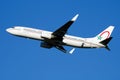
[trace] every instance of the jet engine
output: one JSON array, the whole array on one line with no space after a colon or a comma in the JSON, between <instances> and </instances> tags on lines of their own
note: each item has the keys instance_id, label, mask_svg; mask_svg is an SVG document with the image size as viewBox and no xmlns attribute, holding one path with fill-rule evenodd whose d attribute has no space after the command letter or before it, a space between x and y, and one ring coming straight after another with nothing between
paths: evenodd
<instances>
[{"instance_id":1,"label":"jet engine","mask_svg":"<svg viewBox=\"0 0 120 80\"><path fill-rule=\"evenodd\" d=\"M52 48L52 45L51 45L46 42L41 42L40 47L47 48Z\"/></svg>"}]
</instances>

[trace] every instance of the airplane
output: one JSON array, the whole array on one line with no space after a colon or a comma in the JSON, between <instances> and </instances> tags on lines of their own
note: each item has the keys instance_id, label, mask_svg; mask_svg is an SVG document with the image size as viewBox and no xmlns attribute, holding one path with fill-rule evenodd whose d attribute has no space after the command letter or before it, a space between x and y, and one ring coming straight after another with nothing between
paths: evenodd
<instances>
[{"instance_id":1,"label":"airplane","mask_svg":"<svg viewBox=\"0 0 120 80\"><path fill-rule=\"evenodd\" d=\"M114 26L110 26L94 37L86 38L79 37L75 36L69 35L66 34L70 26L75 22L79 15L80 14L76 14L73 18L59 28L53 32L32 28L20 26L15 26L11 28L7 28L6 31L11 34L17 36L31 39L41 41L40 47L41 45L41 47L50 49L50 48L54 47L63 52L66 53L68 52L63 46L69 46L74 47L73 49L69 51L70 55L71 54L74 52L75 48L107 48L105 49L110 50L110 47L109 49L108 44L112 38L111 35L112 32L114 28Z\"/></svg>"}]
</instances>

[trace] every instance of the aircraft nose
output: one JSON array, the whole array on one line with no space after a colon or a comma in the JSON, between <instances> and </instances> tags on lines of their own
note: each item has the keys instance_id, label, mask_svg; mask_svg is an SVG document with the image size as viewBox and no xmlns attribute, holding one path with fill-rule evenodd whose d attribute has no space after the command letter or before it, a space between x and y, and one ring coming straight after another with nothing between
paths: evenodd
<instances>
[{"instance_id":1,"label":"aircraft nose","mask_svg":"<svg viewBox=\"0 0 120 80\"><path fill-rule=\"evenodd\" d=\"M6 28L6 32L11 33L12 28L8 28L7 30Z\"/></svg>"},{"instance_id":2,"label":"aircraft nose","mask_svg":"<svg viewBox=\"0 0 120 80\"><path fill-rule=\"evenodd\" d=\"M10 28L9 28L5 30L7 31L5 32L10 32Z\"/></svg>"}]
</instances>

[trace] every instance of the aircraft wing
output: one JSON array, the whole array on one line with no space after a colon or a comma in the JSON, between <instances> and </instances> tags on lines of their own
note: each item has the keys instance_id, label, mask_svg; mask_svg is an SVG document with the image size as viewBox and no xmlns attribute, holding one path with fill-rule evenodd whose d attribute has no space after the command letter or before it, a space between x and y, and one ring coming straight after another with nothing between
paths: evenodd
<instances>
[{"instance_id":1,"label":"aircraft wing","mask_svg":"<svg viewBox=\"0 0 120 80\"><path fill-rule=\"evenodd\" d=\"M79 15L78 13L76 16L75 16L69 21L62 26L51 34L55 36L55 37L59 37L59 39L62 38L63 38L63 37L66 33L68 29L77 18Z\"/></svg>"},{"instance_id":2,"label":"aircraft wing","mask_svg":"<svg viewBox=\"0 0 120 80\"><path fill-rule=\"evenodd\" d=\"M66 50L65 50L63 46L59 45L58 45L54 47L61 51L65 53L68 51Z\"/></svg>"},{"instance_id":3,"label":"aircraft wing","mask_svg":"<svg viewBox=\"0 0 120 80\"><path fill-rule=\"evenodd\" d=\"M76 20L79 15L79 14L76 15L69 21L62 26L51 34L54 36L52 40L58 40L56 41L61 42L63 40L63 36L67 33L67 31L71 25L72 25L75 20L76 22ZM62 45L62 44L57 43L60 44L55 46L55 47L65 53L68 51L66 50L65 50L63 46Z\"/></svg>"},{"instance_id":4,"label":"aircraft wing","mask_svg":"<svg viewBox=\"0 0 120 80\"><path fill-rule=\"evenodd\" d=\"M78 14L76 15L69 21L62 26L58 29L52 33L53 37L52 39L46 39L44 43L41 44L41 47L44 47L49 48L54 47L65 53L68 51L66 50L65 49L62 45L64 44L62 43L63 37L66 33L68 29L72 24L75 20L76 22L76 20L79 15ZM74 50L71 52L72 53Z\"/></svg>"}]
</instances>

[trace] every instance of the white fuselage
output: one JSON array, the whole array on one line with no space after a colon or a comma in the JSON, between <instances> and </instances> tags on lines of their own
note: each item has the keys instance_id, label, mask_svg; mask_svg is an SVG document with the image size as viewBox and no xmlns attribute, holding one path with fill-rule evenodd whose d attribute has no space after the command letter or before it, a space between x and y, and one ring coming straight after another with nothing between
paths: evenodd
<instances>
[{"instance_id":1,"label":"white fuselage","mask_svg":"<svg viewBox=\"0 0 120 80\"><path fill-rule=\"evenodd\" d=\"M28 38L38 40L42 40L43 42L45 38L50 39L54 36L50 35L52 34L52 32L38 29L37 29L25 27L20 27L19 26L12 28L8 28L7 31L8 32L14 35ZM63 38L62 44L63 43L68 46L71 46L81 48L98 48L105 47L105 46L95 41L94 38L85 38L77 37L69 35L65 35Z\"/></svg>"}]
</instances>

